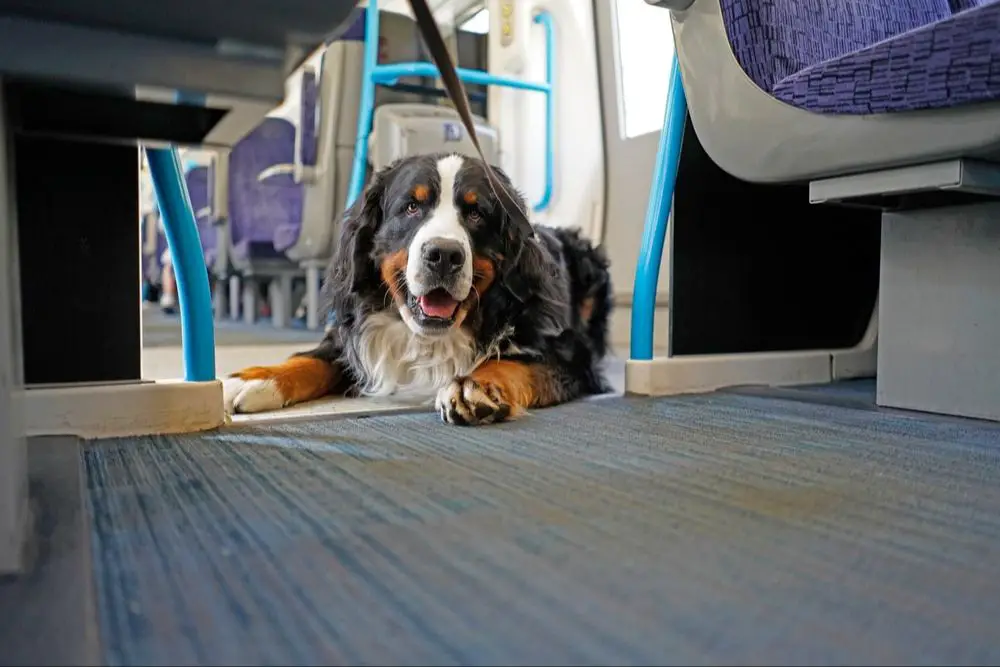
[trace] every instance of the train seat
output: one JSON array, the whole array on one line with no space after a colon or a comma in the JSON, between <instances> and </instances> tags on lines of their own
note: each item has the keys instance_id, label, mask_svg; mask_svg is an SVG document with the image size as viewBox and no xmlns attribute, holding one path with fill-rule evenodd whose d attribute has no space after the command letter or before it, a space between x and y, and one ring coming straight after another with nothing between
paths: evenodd
<instances>
[{"instance_id":1,"label":"train seat","mask_svg":"<svg viewBox=\"0 0 1000 667\"><path fill-rule=\"evenodd\" d=\"M994 353L1000 325L996 288L1000 278L1000 75L1000 1L974 0L646 0L671 10L675 46L690 121L706 152L718 166L741 180L759 183L808 183L809 202L870 207L882 212L878 303L871 330L877 332L877 389L879 405L972 417L1000 420L1000 358Z\"/></svg>"},{"instance_id":2,"label":"train seat","mask_svg":"<svg viewBox=\"0 0 1000 667\"><path fill-rule=\"evenodd\" d=\"M261 180L260 175L273 165L291 163L294 158L297 130L292 123L282 118L268 117L233 147L228 160L228 195L229 212L228 223L229 261L243 279L243 312L245 320L252 322L256 316L257 278L268 278L280 293L272 292L273 325L281 327L287 324L292 278L301 270L274 246L274 239L277 228L299 225L302 217L302 188L289 173L278 173ZM279 295L288 297L284 303L273 303Z\"/></svg>"},{"instance_id":3,"label":"train seat","mask_svg":"<svg viewBox=\"0 0 1000 667\"><path fill-rule=\"evenodd\" d=\"M300 122L296 132L294 152L296 160L292 165L274 165L257 177L265 183L272 173L289 173L288 168L291 167L291 173L295 182L300 185L300 199L304 199L308 194L302 184L302 172L316 167L317 161L317 139L316 114L318 89L315 72L307 68L302 74L300 93ZM286 254L294 249L301 237L304 228L305 210L303 214L293 220L289 220L275 226L273 237L273 244L276 251ZM300 202L298 206L303 207L305 202Z\"/></svg>"},{"instance_id":4,"label":"train seat","mask_svg":"<svg viewBox=\"0 0 1000 667\"><path fill-rule=\"evenodd\" d=\"M210 175L208 167L199 165L189 168L185 174L185 180L196 221L207 268L214 265L217 250L217 235L213 222L210 189Z\"/></svg>"},{"instance_id":5,"label":"train seat","mask_svg":"<svg viewBox=\"0 0 1000 667\"><path fill-rule=\"evenodd\" d=\"M1000 155L1000 125L995 122L1000 106L1000 80L990 67L1000 54L1000 5L969 0L899 0L881 3L859 0L662 0L658 3L672 8L674 36L691 121L707 152L720 167L745 181L765 183L798 182L964 157L988 159Z\"/></svg>"},{"instance_id":6,"label":"train seat","mask_svg":"<svg viewBox=\"0 0 1000 667\"><path fill-rule=\"evenodd\" d=\"M365 16L362 11L347 30L327 42L315 63L305 65L301 70L300 117L296 134L285 140L288 144L281 155L257 174L257 180L266 184L278 178L286 197L292 197L292 187L297 189L297 214L273 221L270 233L261 243L271 245L259 251L279 255L306 274L306 323L309 328L319 328L319 290L323 272L331 256L340 213L344 210L356 140L364 50ZM420 48L412 18L384 11L380 17L380 32L386 39L383 62L416 60ZM406 93L383 88L376 90L376 105L405 98ZM240 271L240 262L237 258L232 264ZM249 294L244 288L245 305Z\"/></svg>"}]
</instances>

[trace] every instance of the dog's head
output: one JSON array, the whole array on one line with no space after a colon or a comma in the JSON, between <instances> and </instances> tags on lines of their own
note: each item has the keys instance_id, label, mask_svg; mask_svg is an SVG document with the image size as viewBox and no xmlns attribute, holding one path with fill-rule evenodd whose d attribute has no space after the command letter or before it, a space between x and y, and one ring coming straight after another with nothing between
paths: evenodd
<instances>
[{"instance_id":1,"label":"dog's head","mask_svg":"<svg viewBox=\"0 0 1000 667\"><path fill-rule=\"evenodd\" d=\"M346 214L330 289L350 292L366 310L395 309L413 332L424 336L440 334L460 325L479 304L502 271L509 270L527 240L502 207L487 178L482 161L450 153L403 158L377 173L365 192ZM504 187L523 208L524 202L503 172L494 168Z\"/></svg>"}]
</instances>

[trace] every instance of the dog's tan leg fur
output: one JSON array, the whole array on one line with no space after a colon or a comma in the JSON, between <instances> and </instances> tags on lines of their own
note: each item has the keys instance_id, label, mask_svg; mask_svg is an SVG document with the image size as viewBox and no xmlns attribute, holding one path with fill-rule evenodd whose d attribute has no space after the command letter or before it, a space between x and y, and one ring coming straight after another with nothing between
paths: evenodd
<instances>
[{"instance_id":1,"label":"dog's tan leg fur","mask_svg":"<svg viewBox=\"0 0 1000 667\"><path fill-rule=\"evenodd\" d=\"M437 407L445 421L456 424L484 424L502 421L519 417L529 408L550 406L562 402L562 396L551 372L545 365L500 359L485 362L466 377L457 378L438 394Z\"/></svg>"},{"instance_id":2,"label":"dog's tan leg fur","mask_svg":"<svg viewBox=\"0 0 1000 667\"><path fill-rule=\"evenodd\" d=\"M305 356L295 356L277 365L249 367L233 374L224 381L224 393L228 410L235 412L260 412L272 410L316 399L333 392L341 380L341 373L339 368L323 360Z\"/></svg>"}]
</instances>

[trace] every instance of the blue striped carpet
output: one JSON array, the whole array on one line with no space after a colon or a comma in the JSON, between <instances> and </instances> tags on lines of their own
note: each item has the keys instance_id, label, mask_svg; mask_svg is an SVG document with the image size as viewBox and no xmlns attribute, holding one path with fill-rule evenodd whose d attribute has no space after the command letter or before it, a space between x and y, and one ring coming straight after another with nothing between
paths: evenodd
<instances>
[{"instance_id":1,"label":"blue striped carpet","mask_svg":"<svg viewBox=\"0 0 1000 667\"><path fill-rule=\"evenodd\" d=\"M733 393L665 399L607 399L539 411L520 422L478 429L445 427L432 415L397 416L227 430L200 436L138 438L92 443L84 452L103 649L107 664L429 665L1000 664L1000 428L993 425Z\"/></svg>"}]
</instances>

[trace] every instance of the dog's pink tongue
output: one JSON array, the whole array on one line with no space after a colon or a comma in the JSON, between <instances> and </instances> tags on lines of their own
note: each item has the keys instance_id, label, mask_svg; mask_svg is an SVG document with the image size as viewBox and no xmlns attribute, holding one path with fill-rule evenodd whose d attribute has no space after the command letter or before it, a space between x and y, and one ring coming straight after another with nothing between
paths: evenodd
<instances>
[{"instance_id":1,"label":"dog's pink tongue","mask_svg":"<svg viewBox=\"0 0 1000 667\"><path fill-rule=\"evenodd\" d=\"M428 316L448 319L452 317L458 306L458 301L451 297L448 293L443 290L436 290L419 298L419 304L422 311Z\"/></svg>"}]
</instances>

